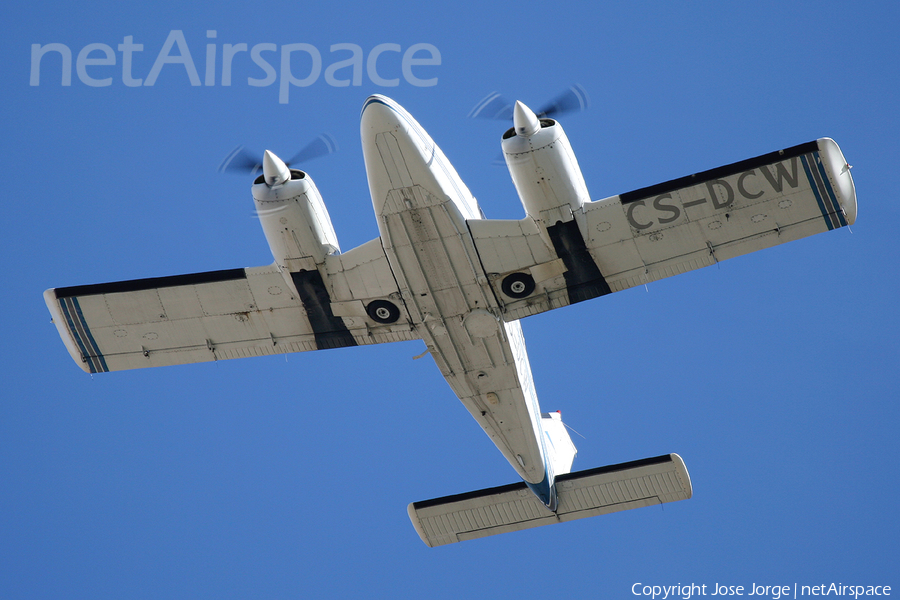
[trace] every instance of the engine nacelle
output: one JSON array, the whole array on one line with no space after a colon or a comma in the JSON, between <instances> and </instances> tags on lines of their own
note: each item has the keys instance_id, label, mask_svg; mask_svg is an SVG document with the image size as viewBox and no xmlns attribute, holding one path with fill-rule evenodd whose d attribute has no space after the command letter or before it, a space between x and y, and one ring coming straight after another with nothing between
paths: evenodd
<instances>
[{"instance_id":1,"label":"engine nacelle","mask_svg":"<svg viewBox=\"0 0 900 600\"><path fill-rule=\"evenodd\" d=\"M277 265L285 272L295 272L314 269L316 265L323 263L327 255L341 252L330 217L320 194L312 180L305 172L291 169L289 178L276 185L268 185L264 174L255 180L252 192L260 222Z\"/></svg>"},{"instance_id":2,"label":"engine nacelle","mask_svg":"<svg viewBox=\"0 0 900 600\"><path fill-rule=\"evenodd\" d=\"M572 213L577 211L590 199L583 176L563 128L554 119L539 119L524 104L518 103L514 112L515 126L503 134L502 147L507 165L523 206L528 215L546 227L559 221L566 222L572 219Z\"/></svg>"}]
</instances>

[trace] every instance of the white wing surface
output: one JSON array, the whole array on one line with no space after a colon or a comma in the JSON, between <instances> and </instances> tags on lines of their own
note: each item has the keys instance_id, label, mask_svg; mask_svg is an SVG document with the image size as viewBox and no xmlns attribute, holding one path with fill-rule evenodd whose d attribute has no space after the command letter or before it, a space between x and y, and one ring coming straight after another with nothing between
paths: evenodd
<instances>
[{"instance_id":1,"label":"white wing surface","mask_svg":"<svg viewBox=\"0 0 900 600\"><path fill-rule=\"evenodd\" d=\"M410 504L408 510L412 522L423 541L430 547L552 524L690 498L692 494L690 478L683 461L676 453L658 457L562 475L556 478L559 505L555 514L542 504L523 483Z\"/></svg>"},{"instance_id":2,"label":"white wing surface","mask_svg":"<svg viewBox=\"0 0 900 600\"><path fill-rule=\"evenodd\" d=\"M826 138L588 204L567 223L557 223L542 233L529 217L520 221L469 221L481 260L504 310L504 319L515 319L700 268L716 262L854 223L856 215L856 194L848 166L835 141ZM529 274L535 282L534 292L522 300L505 294L502 282L516 272Z\"/></svg>"},{"instance_id":3,"label":"white wing surface","mask_svg":"<svg viewBox=\"0 0 900 600\"><path fill-rule=\"evenodd\" d=\"M60 334L74 360L89 373L189 363L416 339L405 317L390 324L378 323L366 315L366 299L390 296L397 291L378 239L345 254L327 257L325 279L317 269L290 274L290 284L275 265L52 289L45 291L45 300Z\"/></svg>"}]
</instances>

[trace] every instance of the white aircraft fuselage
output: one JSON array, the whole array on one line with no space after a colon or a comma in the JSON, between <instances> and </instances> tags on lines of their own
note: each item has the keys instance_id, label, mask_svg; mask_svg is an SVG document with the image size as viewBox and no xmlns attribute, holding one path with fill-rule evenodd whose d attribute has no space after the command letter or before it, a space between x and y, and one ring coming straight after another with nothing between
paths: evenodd
<instances>
[{"instance_id":1,"label":"white aircraft fuselage","mask_svg":"<svg viewBox=\"0 0 900 600\"><path fill-rule=\"evenodd\" d=\"M466 220L481 219L483 214L473 196L435 142L405 109L386 97L373 95L365 102L361 118L361 136L369 186L383 246L409 316L452 389L517 472L548 507L556 502L553 490L554 471L541 426L541 417L520 323L499 320L500 307L481 264Z\"/></svg>"}]
</instances>

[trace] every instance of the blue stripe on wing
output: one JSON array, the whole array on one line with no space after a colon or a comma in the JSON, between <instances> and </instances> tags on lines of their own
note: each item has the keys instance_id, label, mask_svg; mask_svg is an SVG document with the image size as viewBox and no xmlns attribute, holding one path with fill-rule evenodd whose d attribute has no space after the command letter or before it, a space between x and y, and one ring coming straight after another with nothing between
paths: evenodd
<instances>
[{"instance_id":1,"label":"blue stripe on wing","mask_svg":"<svg viewBox=\"0 0 900 600\"><path fill-rule=\"evenodd\" d=\"M76 297L65 297L58 300L60 306L67 323L68 328L76 342L82 354L82 358L88 365L91 373L104 372L110 371L107 364L95 341L85 320L79 303Z\"/></svg>"}]
</instances>

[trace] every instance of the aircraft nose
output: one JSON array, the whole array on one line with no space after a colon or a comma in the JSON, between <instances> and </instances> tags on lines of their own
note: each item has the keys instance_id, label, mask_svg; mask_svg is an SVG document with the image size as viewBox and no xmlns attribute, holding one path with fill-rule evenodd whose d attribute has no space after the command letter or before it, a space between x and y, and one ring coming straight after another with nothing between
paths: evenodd
<instances>
[{"instance_id":1,"label":"aircraft nose","mask_svg":"<svg viewBox=\"0 0 900 600\"><path fill-rule=\"evenodd\" d=\"M431 171L436 151L433 141L409 113L393 100L381 95L372 95L366 100L361 113L361 136L364 156L371 194L376 214L383 215L385 202L389 190L412 186L415 182L424 185L427 181L432 189L439 189L440 185L434 181L434 175Z\"/></svg>"},{"instance_id":2,"label":"aircraft nose","mask_svg":"<svg viewBox=\"0 0 900 600\"><path fill-rule=\"evenodd\" d=\"M364 104L361 114L361 129L364 136L390 131L400 127L405 129L402 122L405 111L392 100L379 94L375 94L368 97Z\"/></svg>"},{"instance_id":3,"label":"aircraft nose","mask_svg":"<svg viewBox=\"0 0 900 600\"><path fill-rule=\"evenodd\" d=\"M376 94L369 97L364 104L361 115L361 136L364 149L373 147L379 143L378 139L383 134L390 134L396 141L399 148L408 159L416 155L426 161L430 160L434 152L434 142L409 113L400 105L388 97Z\"/></svg>"}]
</instances>

